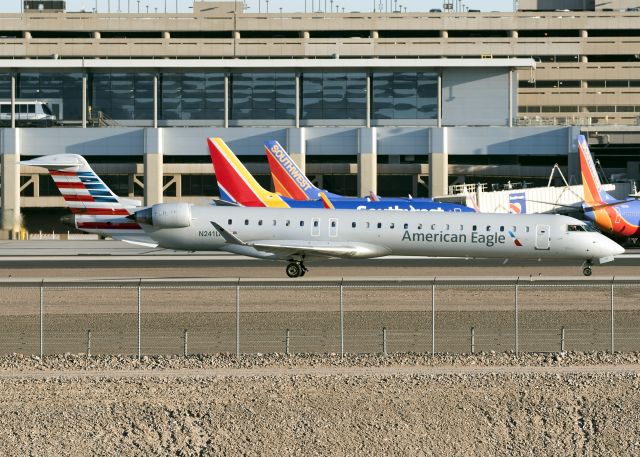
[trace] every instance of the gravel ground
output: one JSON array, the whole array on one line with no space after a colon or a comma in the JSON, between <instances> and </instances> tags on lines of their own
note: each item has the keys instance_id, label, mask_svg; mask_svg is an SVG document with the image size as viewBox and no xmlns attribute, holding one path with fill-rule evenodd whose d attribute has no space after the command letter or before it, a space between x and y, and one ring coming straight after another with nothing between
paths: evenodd
<instances>
[{"instance_id":1,"label":"gravel ground","mask_svg":"<svg viewBox=\"0 0 640 457\"><path fill-rule=\"evenodd\" d=\"M238 360L233 356L145 357L140 361L126 356L86 357L82 355L47 356L43 359L16 355L0 358L0 455L498 455L639 455L640 443L640 354L573 353L524 355L485 353L473 355L438 355L395 354L388 357L369 355L288 356L276 354L245 356ZM205 376L171 376L189 370L209 370ZM437 367L437 371L409 372L406 368Z\"/></svg>"}]
</instances>

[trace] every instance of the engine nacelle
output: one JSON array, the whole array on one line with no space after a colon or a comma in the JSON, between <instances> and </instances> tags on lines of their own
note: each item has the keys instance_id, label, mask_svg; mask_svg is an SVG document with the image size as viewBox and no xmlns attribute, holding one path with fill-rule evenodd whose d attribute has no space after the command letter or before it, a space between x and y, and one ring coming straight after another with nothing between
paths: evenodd
<instances>
[{"instance_id":1,"label":"engine nacelle","mask_svg":"<svg viewBox=\"0 0 640 457\"><path fill-rule=\"evenodd\" d=\"M186 203L163 203L156 204L149 208L138 211L134 214L136 222L143 224L150 225L156 228L182 228L190 226L191 220L191 205Z\"/></svg>"}]
</instances>

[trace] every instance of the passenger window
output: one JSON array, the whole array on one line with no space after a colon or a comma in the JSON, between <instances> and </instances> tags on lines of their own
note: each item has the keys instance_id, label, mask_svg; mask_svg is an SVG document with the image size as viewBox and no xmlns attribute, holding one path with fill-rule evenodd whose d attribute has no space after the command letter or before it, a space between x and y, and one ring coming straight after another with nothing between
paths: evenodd
<instances>
[{"instance_id":1,"label":"passenger window","mask_svg":"<svg viewBox=\"0 0 640 457\"><path fill-rule=\"evenodd\" d=\"M517 232L517 228L516 226L512 226L512 230L515 234Z\"/></svg>"},{"instance_id":2,"label":"passenger window","mask_svg":"<svg viewBox=\"0 0 640 457\"><path fill-rule=\"evenodd\" d=\"M250 220L246 219L245 218L244 225L249 225L249 221Z\"/></svg>"},{"instance_id":3,"label":"passenger window","mask_svg":"<svg viewBox=\"0 0 640 457\"><path fill-rule=\"evenodd\" d=\"M477 231L477 226L475 225L472 226L472 231Z\"/></svg>"},{"instance_id":4,"label":"passenger window","mask_svg":"<svg viewBox=\"0 0 640 457\"><path fill-rule=\"evenodd\" d=\"M390 226L391 229L394 229L395 225L394 223L391 223Z\"/></svg>"},{"instance_id":5,"label":"passenger window","mask_svg":"<svg viewBox=\"0 0 640 457\"><path fill-rule=\"evenodd\" d=\"M409 224L408 223L404 223L403 227L404 227L405 230L409 228Z\"/></svg>"},{"instance_id":6,"label":"passenger window","mask_svg":"<svg viewBox=\"0 0 640 457\"><path fill-rule=\"evenodd\" d=\"M273 226L276 226L277 224L277 220L273 220Z\"/></svg>"},{"instance_id":7,"label":"passenger window","mask_svg":"<svg viewBox=\"0 0 640 457\"><path fill-rule=\"evenodd\" d=\"M432 224L431 226L431 230L436 230L436 224Z\"/></svg>"},{"instance_id":8,"label":"passenger window","mask_svg":"<svg viewBox=\"0 0 640 457\"><path fill-rule=\"evenodd\" d=\"M449 231L450 230L450 226L449 224L445 224L445 230Z\"/></svg>"},{"instance_id":9,"label":"passenger window","mask_svg":"<svg viewBox=\"0 0 640 457\"><path fill-rule=\"evenodd\" d=\"M262 226L263 222L262 220L259 220L258 223L259 226Z\"/></svg>"},{"instance_id":10,"label":"passenger window","mask_svg":"<svg viewBox=\"0 0 640 457\"><path fill-rule=\"evenodd\" d=\"M489 224L486 229L486 231L491 231L491 227Z\"/></svg>"},{"instance_id":11,"label":"passenger window","mask_svg":"<svg viewBox=\"0 0 640 457\"><path fill-rule=\"evenodd\" d=\"M320 226L319 225L319 221L315 220L313 222L313 226L316 227Z\"/></svg>"},{"instance_id":12,"label":"passenger window","mask_svg":"<svg viewBox=\"0 0 640 457\"><path fill-rule=\"evenodd\" d=\"M460 225L459 230L462 231L464 230L464 225Z\"/></svg>"},{"instance_id":13,"label":"passenger window","mask_svg":"<svg viewBox=\"0 0 640 457\"><path fill-rule=\"evenodd\" d=\"M299 227L303 227L304 225L304 221L301 220L299 225L301 226Z\"/></svg>"},{"instance_id":14,"label":"passenger window","mask_svg":"<svg viewBox=\"0 0 640 457\"><path fill-rule=\"evenodd\" d=\"M286 226L290 226L290 220L286 220L285 225Z\"/></svg>"},{"instance_id":15,"label":"passenger window","mask_svg":"<svg viewBox=\"0 0 640 457\"><path fill-rule=\"evenodd\" d=\"M35 114L35 105L33 104L29 104L28 106L27 104L28 112L28 113Z\"/></svg>"},{"instance_id":16,"label":"passenger window","mask_svg":"<svg viewBox=\"0 0 640 457\"><path fill-rule=\"evenodd\" d=\"M422 230L422 225L420 222L417 227L418 230Z\"/></svg>"},{"instance_id":17,"label":"passenger window","mask_svg":"<svg viewBox=\"0 0 640 457\"><path fill-rule=\"evenodd\" d=\"M352 222L352 228L356 228L356 224L357 226L356 222Z\"/></svg>"},{"instance_id":18,"label":"passenger window","mask_svg":"<svg viewBox=\"0 0 640 457\"><path fill-rule=\"evenodd\" d=\"M336 227L336 221L334 220L332 221L331 222L331 227Z\"/></svg>"},{"instance_id":19,"label":"passenger window","mask_svg":"<svg viewBox=\"0 0 640 457\"><path fill-rule=\"evenodd\" d=\"M232 225L232 219L228 219L228 225Z\"/></svg>"},{"instance_id":20,"label":"passenger window","mask_svg":"<svg viewBox=\"0 0 640 457\"><path fill-rule=\"evenodd\" d=\"M378 229L382 228L382 223L380 222L377 223L377 227Z\"/></svg>"},{"instance_id":21,"label":"passenger window","mask_svg":"<svg viewBox=\"0 0 640 457\"><path fill-rule=\"evenodd\" d=\"M366 228L370 228L370 222L366 222L365 225Z\"/></svg>"},{"instance_id":22,"label":"passenger window","mask_svg":"<svg viewBox=\"0 0 640 457\"><path fill-rule=\"evenodd\" d=\"M525 230L527 233L530 231L530 227L528 226L527 227L526 225Z\"/></svg>"}]
</instances>

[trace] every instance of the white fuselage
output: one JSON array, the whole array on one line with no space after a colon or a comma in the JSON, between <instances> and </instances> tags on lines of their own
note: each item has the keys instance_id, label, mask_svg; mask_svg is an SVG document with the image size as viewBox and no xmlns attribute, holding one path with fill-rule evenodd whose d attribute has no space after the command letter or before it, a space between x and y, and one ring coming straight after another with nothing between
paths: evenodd
<instances>
[{"instance_id":1,"label":"white fuselage","mask_svg":"<svg viewBox=\"0 0 640 457\"><path fill-rule=\"evenodd\" d=\"M356 246L358 251L349 255L331 257L369 258L387 255L504 258L559 258L589 260L607 258L625 251L618 245L598 232L588 231L569 231L568 226L585 226L583 222L565 216L536 214L526 215L464 213L427 213L423 212L308 209L282 209L235 207L190 206L190 225L180 228L164 228L147 225L141 225L150 237L164 248L193 251L209 251L222 250L255 257L279 260L306 260L325 256L306 253L297 257L287 253L271 253L256 249L250 244L289 245L293 244L307 247ZM249 246L231 243L215 229L211 222L215 223Z\"/></svg>"}]
</instances>

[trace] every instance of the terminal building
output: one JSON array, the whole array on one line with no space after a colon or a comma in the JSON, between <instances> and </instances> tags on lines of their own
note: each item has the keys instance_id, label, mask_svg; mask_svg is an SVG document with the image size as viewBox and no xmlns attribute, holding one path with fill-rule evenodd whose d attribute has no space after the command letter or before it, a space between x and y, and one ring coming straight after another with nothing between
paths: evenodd
<instances>
[{"instance_id":1,"label":"terminal building","mask_svg":"<svg viewBox=\"0 0 640 457\"><path fill-rule=\"evenodd\" d=\"M629 2L614 1L606 9L589 0L569 1L520 0L517 12L475 12L433 9L429 12L248 12L242 2L195 1L191 13L119 11L65 11L65 1L25 1L22 13L0 14L0 127L2 234L13 238L22 225L34 231L54 226L64 204L46 171L17 165L17 161L45 154L81 153L118 195L143 198L146 204L179 199L202 203L218 194L205 140L207 136L221 136L266 187L271 187L262 143L270 138L280 141L317 185L345 195L364 195L372 191L389 196L440 196L448 194L449 185L480 182L545 182L554 164L559 163L570 179L579 180L575 136L585 132L608 174L638 178L637 146L640 142L640 34L637 27L640 15Z\"/></svg>"}]
</instances>

